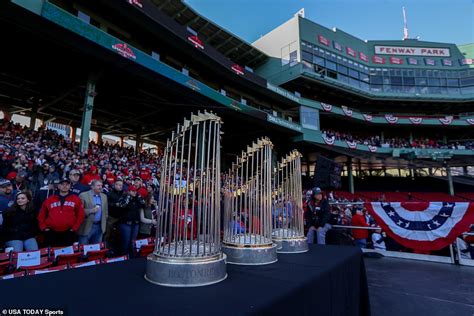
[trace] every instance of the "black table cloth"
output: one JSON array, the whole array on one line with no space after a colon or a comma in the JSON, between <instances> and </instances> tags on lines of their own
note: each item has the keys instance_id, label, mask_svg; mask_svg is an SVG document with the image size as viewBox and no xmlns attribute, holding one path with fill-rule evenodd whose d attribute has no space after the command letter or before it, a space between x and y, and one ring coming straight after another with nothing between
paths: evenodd
<instances>
[{"instance_id":1,"label":"black table cloth","mask_svg":"<svg viewBox=\"0 0 474 316\"><path fill-rule=\"evenodd\" d=\"M0 281L0 308L61 308L69 315L236 315L370 315L367 281L362 254L358 248L342 246L320 246L314 245L307 254L278 254L278 263L262 266L247 266L227 265L228 278L220 283L211 286L192 288L171 288L154 285L144 280L145 259L135 259L123 262L107 264Z\"/></svg>"}]
</instances>

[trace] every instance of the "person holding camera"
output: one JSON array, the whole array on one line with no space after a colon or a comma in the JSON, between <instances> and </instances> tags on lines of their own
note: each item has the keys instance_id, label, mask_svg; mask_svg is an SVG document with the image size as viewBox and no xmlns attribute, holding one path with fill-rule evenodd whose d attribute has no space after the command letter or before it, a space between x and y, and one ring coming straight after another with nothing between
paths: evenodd
<instances>
[{"instance_id":1,"label":"person holding camera","mask_svg":"<svg viewBox=\"0 0 474 316\"><path fill-rule=\"evenodd\" d=\"M385 251L386 249L385 241L386 233L381 231L383 230L378 226L377 225L375 232L372 233L372 241L374 249L383 250Z\"/></svg>"},{"instance_id":2,"label":"person holding camera","mask_svg":"<svg viewBox=\"0 0 474 316\"><path fill-rule=\"evenodd\" d=\"M128 194L119 201L120 208L119 209L119 216L118 225L121 240L120 255L132 254L133 246L133 241L137 238L139 229L140 219L140 214L146 207L145 202L142 197L138 194L138 190L139 189L132 185L128 187Z\"/></svg>"},{"instance_id":3,"label":"person holding camera","mask_svg":"<svg viewBox=\"0 0 474 316\"><path fill-rule=\"evenodd\" d=\"M153 194L148 194L146 201L146 207L140 210L140 217L139 238L147 238L152 236L153 230L157 223L156 219L157 217L157 202L154 198Z\"/></svg>"},{"instance_id":4,"label":"person holding camera","mask_svg":"<svg viewBox=\"0 0 474 316\"><path fill-rule=\"evenodd\" d=\"M305 214L305 221L309 227L307 235L307 242L312 245L314 241L315 234L317 234L317 244L326 244L326 234L328 230L332 227L329 222L331 215L329 208L329 203L327 199L323 197L322 191L318 186L312 190L313 194L311 200L307 205L307 210Z\"/></svg>"}]
</instances>

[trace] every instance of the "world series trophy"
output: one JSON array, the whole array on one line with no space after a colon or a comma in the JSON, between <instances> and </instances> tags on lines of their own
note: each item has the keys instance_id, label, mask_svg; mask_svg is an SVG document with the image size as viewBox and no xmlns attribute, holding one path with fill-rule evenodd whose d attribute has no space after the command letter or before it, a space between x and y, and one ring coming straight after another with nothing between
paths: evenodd
<instances>
[{"instance_id":1,"label":"world series trophy","mask_svg":"<svg viewBox=\"0 0 474 316\"><path fill-rule=\"evenodd\" d=\"M274 242L278 245L277 252L282 253L300 253L308 251L308 245L304 233L304 217L302 205L301 155L298 151L294 150L281 161L275 169L274 178L274 184L273 207L272 211L273 227L272 237Z\"/></svg>"},{"instance_id":2,"label":"world series trophy","mask_svg":"<svg viewBox=\"0 0 474 316\"><path fill-rule=\"evenodd\" d=\"M209 285L222 281L227 277L226 270L225 255L221 252L220 219L220 196L221 192L220 167L220 137L221 119L214 114L205 112L192 115L189 121L185 119L182 125L178 124L177 129L167 141L162 166L155 249L153 253L148 256L146 270L145 279L155 284L177 287L188 287Z\"/></svg>"},{"instance_id":3,"label":"world series trophy","mask_svg":"<svg viewBox=\"0 0 474 316\"><path fill-rule=\"evenodd\" d=\"M263 138L252 144L233 164L226 179L225 187L223 252L227 255L227 263L246 265L262 265L277 262L276 245L272 240L271 208L272 204L271 196L272 192L271 184L272 180L271 166L272 158L272 142L267 138Z\"/></svg>"}]
</instances>

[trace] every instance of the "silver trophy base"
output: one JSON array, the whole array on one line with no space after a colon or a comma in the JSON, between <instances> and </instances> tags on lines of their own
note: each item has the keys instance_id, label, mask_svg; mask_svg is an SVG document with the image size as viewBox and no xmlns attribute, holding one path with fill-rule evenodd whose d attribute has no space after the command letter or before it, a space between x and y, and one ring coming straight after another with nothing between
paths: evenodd
<instances>
[{"instance_id":1,"label":"silver trophy base","mask_svg":"<svg viewBox=\"0 0 474 316\"><path fill-rule=\"evenodd\" d=\"M176 261L165 259L154 254L150 254L147 258L147 261L145 279L154 284L171 287L196 287L214 284L222 281L227 278L226 267L226 254L220 255L216 258L210 258L209 260L193 262Z\"/></svg>"},{"instance_id":2,"label":"silver trophy base","mask_svg":"<svg viewBox=\"0 0 474 316\"><path fill-rule=\"evenodd\" d=\"M295 237L293 238L277 239L273 239L273 243L277 244L277 252L280 253L303 253L308 251L309 249L307 241L307 239L303 237Z\"/></svg>"},{"instance_id":3,"label":"silver trophy base","mask_svg":"<svg viewBox=\"0 0 474 316\"><path fill-rule=\"evenodd\" d=\"M223 244L222 250L227 256L227 264L246 265L264 265L274 263L278 260L277 257L277 245L273 244L266 246L241 247Z\"/></svg>"}]
</instances>

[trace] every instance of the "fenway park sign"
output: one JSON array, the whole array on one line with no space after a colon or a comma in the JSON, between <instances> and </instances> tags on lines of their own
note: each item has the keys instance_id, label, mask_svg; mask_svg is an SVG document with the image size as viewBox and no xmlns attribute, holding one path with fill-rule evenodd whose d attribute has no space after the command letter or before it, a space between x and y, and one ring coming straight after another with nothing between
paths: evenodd
<instances>
[{"instance_id":1,"label":"fenway park sign","mask_svg":"<svg viewBox=\"0 0 474 316\"><path fill-rule=\"evenodd\" d=\"M421 56L450 57L450 50L447 48L441 48L419 47L410 47L388 46L377 46L376 44L375 48L375 54L398 55Z\"/></svg>"}]
</instances>

